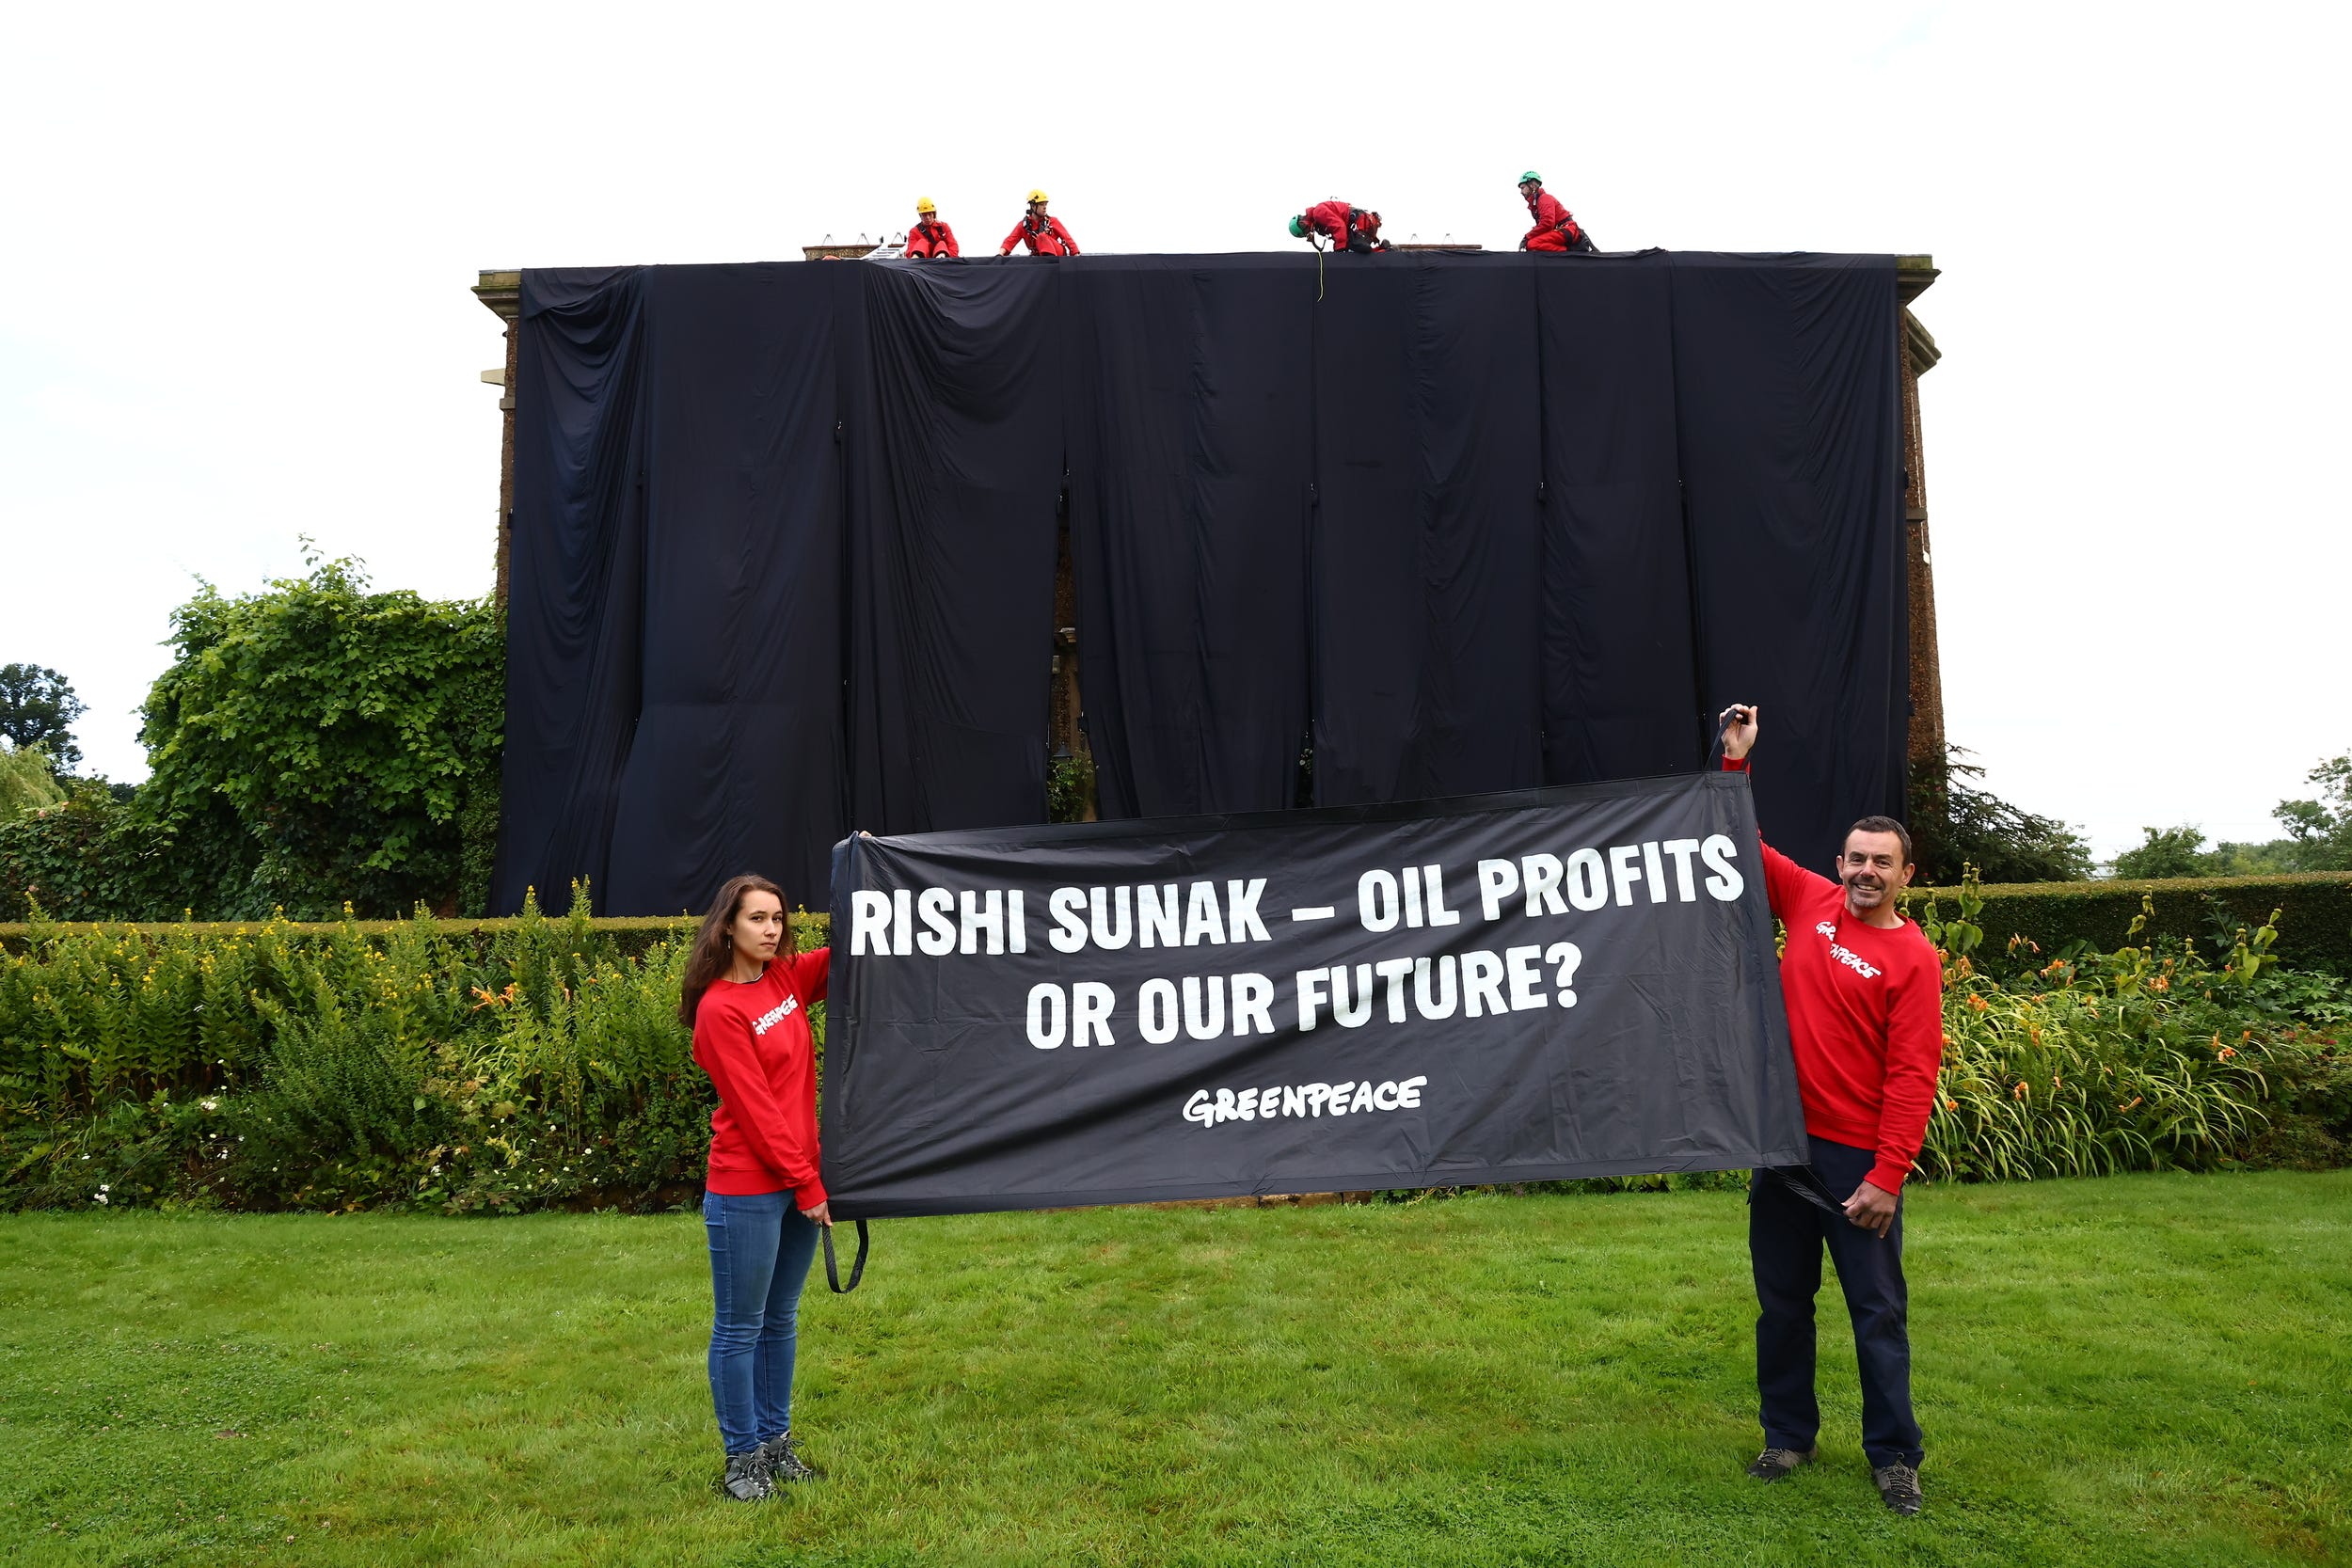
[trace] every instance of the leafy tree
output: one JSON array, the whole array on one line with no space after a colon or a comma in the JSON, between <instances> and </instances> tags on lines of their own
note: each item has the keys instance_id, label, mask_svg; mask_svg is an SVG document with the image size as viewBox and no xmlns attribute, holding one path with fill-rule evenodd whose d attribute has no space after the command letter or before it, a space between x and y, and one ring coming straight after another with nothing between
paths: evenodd
<instances>
[{"instance_id":1,"label":"leafy tree","mask_svg":"<svg viewBox=\"0 0 2352 1568\"><path fill-rule=\"evenodd\" d=\"M204 857L194 845L183 855L174 832L145 820L103 781L66 780L59 802L0 819L0 920L25 919L36 903L51 918L79 921L175 918L192 905L200 905ZM245 914L252 910L222 911L199 907L198 912Z\"/></svg>"},{"instance_id":2,"label":"leafy tree","mask_svg":"<svg viewBox=\"0 0 2352 1568\"><path fill-rule=\"evenodd\" d=\"M6 820L25 810L56 804L63 798L45 751L38 746L0 746L0 820Z\"/></svg>"},{"instance_id":3,"label":"leafy tree","mask_svg":"<svg viewBox=\"0 0 2352 1568\"><path fill-rule=\"evenodd\" d=\"M1920 883L1931 885L1957 884L1965 865L1975 865L1984 882L2082 881L2091 875L2093 861L2089 843L2060 820L2027 812L1998 798L1977 783L1984 774L1982 767L1961 760L1973 753L1952 745L1942 764L1914 768L1910 794L1910 820Z\"/></svg>"},{"instance_id":4,"label":"leafy tree","mask_svg":"<svg viewBox=\"0 0 2352 1568\"><path fill-rule=\"evenodd\" d=\"M2281 801L2272 813L2287 829L2287 836L2258 844L2223 841L2208 849L2202 831L2191 824L2169 829L2143 828L2143 843L2117 855L2111 872L2119 878L2166 878L2268 875L2318 870L2352 870L2352 753L2318 764L2306 778L2321 786L2320 799Z\"/></svg>"},{"instance_id":5,"label":"leafy tree","mask_svg":"<svg viewBox=\"0 0 2352 1568\"><path fill-rule=\"evenodd\" d=\"M27 663L0 664L0 736L4 736L18 750L40 747L56 773L72 773L82 758L70 728L87 710L65 677L56 671Z\"/></svg>"},{"instance_id":6,"label":"leafy tree","mask_svg":"<svg viewBox=\"0 0 2352 1568\"><path fill-rule=\"evenodd\" d=\"M2286 828L2300 870L2352 869L2352 752L2320 763L2307 776L2307 782L2321 785L2320 800L2283 800L2272 813Z\"/></svg>"},{"instance_id":7,"label":"leafy tree","mask_svg":"<svg viewBox=\"0 0 2352 1568\"><path fill-rule=\"evenodd\" d=\"M2187 878L2208 875L2209 853L2201 829L2186 824L2169 829L2143 828L2143 843L2118 854L2111 864L2114 877L2135 879Z\"/></svg>"},{"instance_id":8,"label":"leafy tree","mask_svg":"<svg viewBox=\"0 0 2352 1568\"><path fill-rule=\"evenodd\" d=\"M271 581L266 592L229 599L209 585L173 613L174 662L150 691L142 734L152 769L132 810L148 824L173 836L176 857L203 870L187 901L201 913L238 915L282 906L291 915L332 914L348 899L362 915L397 916L418 902L452 912L481 898L465 881L485 870L485 856L469 852L460 819L479 825L484 788L493 791L503 724L503 640L499 611L486 601L430 602L408 591L372 592L358 562L309 556L309 576Z\"/></svg>"}]
</instances>

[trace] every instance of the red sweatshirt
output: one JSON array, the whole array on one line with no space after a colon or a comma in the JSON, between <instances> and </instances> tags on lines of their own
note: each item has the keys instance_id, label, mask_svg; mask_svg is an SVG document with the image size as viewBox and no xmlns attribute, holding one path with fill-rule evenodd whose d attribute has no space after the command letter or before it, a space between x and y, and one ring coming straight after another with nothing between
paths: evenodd
<instances>
[{"instance_id":1,"label":"red sweatshirt","mask_svg":"<svg viewBox=\"0 0 2352 1568\"><path fill-rule=\"evenodd\" d=\"M1788 930L1781 979L1807 1132L1836 1143L1876 1151L1877 1161L1866 1179L1884 1191L1898 1193L1919 1150L1932 1105L1943 1044L1940 958L1918 927L1907 919L1898 927L1872 927L1848 912L1842 884L1810 872L1766 845L1763 853L1770 906ZM1745 771L1745 760L1724 760L1725 770Z\"/></svg>"},{"instance_id":2,"label":"red sweatshirt","mask_svg":"<svg viewBox=\"0 0 2352 1568\"><path fill-rule=\"evenodd\" d=\"M739 984L722 978L698 1002L692 1047L694 1057L719 1090L706 1186L722 1196L755 1196L790 1189L803 1211L827 1200L819 1175L814 1041L805 1018L805 1006L827 996L830 951L826 948L772 959L759 980Z\"/></svg>"}]
</instances>

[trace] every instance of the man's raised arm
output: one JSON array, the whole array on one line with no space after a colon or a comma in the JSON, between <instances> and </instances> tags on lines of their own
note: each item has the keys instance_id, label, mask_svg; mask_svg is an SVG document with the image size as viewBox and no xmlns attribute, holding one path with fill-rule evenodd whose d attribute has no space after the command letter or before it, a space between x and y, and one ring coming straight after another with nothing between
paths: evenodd
<instances>
[{"instance_id":1,"label":"man's raised arm","mask_svg":"<svg viewBox=\"0 0 2352 1568\"><path fill-rule=\"evenodd\" d=\"M1806 870L1759 839L1760 843L1770 906L1775 917L1787 920L1786 911L1815 884L1834 890L1835 882ZM1749 772L1748 755L1758 736L1758 709L1751 705L1735 704L1720 714L1724 751L1723 770Z\"/></svg>"}]
</instances>

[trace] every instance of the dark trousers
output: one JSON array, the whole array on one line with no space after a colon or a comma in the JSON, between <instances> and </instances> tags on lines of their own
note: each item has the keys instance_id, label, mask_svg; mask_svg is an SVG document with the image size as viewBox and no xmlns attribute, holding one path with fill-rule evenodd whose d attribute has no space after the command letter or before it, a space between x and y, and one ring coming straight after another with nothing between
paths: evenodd
<instances>
[{"instance_id":1,"label":"dark trousers","mask_svg":"<svg viewBox=\"0 0 2352 1568\"><path fill-rule=\"evenodd\" d=\"M1816 1354L1815 1302L1821 1281L1821 1255L1825 1242L1851 1318L1862 1391L1864 1449L1873 1468L1899 1462L1915 1466L1922 1461L1921 1436L1911 1404L1906 1286L1901 1265L1901 1212L1883 1239L1806 1201L1773 1173L1758 1170L1750 1194L1750 1249L1759 1311L1756 1326L1757 1380L1766 1446L1804 1450L1815 1447L1821 1419L1814 1387ZM1813 1169L1833 1202L1842 1204L1876 1164L1874 1152L1813 1137L1809 1139Z\"/></svg>"}]
</instances>

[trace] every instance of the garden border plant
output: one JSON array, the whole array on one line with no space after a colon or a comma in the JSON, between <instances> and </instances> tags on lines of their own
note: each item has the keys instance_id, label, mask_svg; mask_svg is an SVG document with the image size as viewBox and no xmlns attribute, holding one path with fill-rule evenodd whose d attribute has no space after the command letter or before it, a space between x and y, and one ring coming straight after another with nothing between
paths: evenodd
<instances>
[{"instance_id":1,"label":"garden border plant","mask_svg":"<svg viewBox=\"0 0 2352 1568\"><path fill-rule=\"evenodd\" d=\"M557 1207L666 1208L691 1199L701 1178L712 1094L674 1012L688 919L595 920L578 888L568 915L551 918L532 904L512 920L67 926L35 922L0 933L0 1209L134 1204L245 1209L407 1208L461 1214ZM1998 1180L2141 1169L2339 1164L2352 1141L2352 1066L2337 1043L2352 1022L2352 986L2333 973L2281 964L2279 916L2185 938L2155 938L2160 894L2146 892L2115 949L2001 935L2003 903L1971 882L1911 900L1946 960L1947 1055L1920 1166L1929 1180ZM793 918L800 946L824 942L828 917L804 911ZM1659 1185L1626 1178L1604 1188Z\"/></svg>"}]
</instances>

